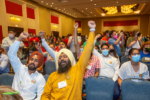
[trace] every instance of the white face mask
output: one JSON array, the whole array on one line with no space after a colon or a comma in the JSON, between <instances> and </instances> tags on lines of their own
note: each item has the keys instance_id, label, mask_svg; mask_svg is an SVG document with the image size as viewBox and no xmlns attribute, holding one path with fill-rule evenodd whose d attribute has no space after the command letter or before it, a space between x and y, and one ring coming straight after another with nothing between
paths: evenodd
<instances>
[{"instance_id":1,"label":"white face mask","mask_svg":"<svg viewBox=\"0 0 150 100\"><path fill-rule=\"evenodd\" d=\"M14 38L14 35L13 34L8 34L9 38L12 38L10 39Z\"/></svg>"}]
</instances>

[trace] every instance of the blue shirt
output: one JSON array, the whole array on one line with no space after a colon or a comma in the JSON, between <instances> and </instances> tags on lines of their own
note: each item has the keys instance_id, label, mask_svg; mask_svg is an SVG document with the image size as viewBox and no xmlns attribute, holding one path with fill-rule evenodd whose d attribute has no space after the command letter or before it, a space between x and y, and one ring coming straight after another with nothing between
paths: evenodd
<instances>
[{"instance_id":1,"label":"blue shirt","mask_svg":"<svg viewBox=\"0 0 150 100\"><path fill-rule=\"evenodd\" d=\"M114 43L116 40L112 38L111 37L108 41L109 45L111 44L114 45L117 55L120 57L121 57L121 50L120 43L119 43L116 45L115 46Z\"/></svg>"},{"instance_id":2,"label":"blue shirt","mask_svg":"<svg viewBox=\"0 0 150 100\"><path fill-rule=\"evenodd\" d=\"M143 58L145 61L144 57L146 57L150 58L150 53L148 54L144 54L143 51L140 51L141 56L140 61L141 63ZM142 62L146 64L150 64L150 62Z\"/></svg>"},{"instance_id":3,"label":"blue shirt","mask_svg":"<svg viewBox=\"0 0 150 100\"><path fill-rule=\"evenodd\" d=\"M0 74L5 73L11 72L10 71L8 61L9 63L9 61L7 56L3 54L1 54L0 57Z\"/></svg>"}]
</instances>

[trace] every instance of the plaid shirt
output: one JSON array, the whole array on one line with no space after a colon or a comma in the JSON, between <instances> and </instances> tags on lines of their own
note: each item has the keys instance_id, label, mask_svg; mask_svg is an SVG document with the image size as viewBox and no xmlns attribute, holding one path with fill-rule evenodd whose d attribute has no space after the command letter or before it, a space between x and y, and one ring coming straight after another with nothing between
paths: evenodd
<instances>
[{"instance_id":1,"label":"plaid shirt","mask_svg":"<svg viewBox=\"0 0 150 100\"><path fill-rule=\"evenodd\" d=\"M84 75L85 80L87 78L95 75L95 69L97 68L101 68L99 58L94 55L92 55L91 61L89 60L87 67L88 67L90 65L92 67L88 69L88 68L86 68Z\"/></svg>"}]
</instances>

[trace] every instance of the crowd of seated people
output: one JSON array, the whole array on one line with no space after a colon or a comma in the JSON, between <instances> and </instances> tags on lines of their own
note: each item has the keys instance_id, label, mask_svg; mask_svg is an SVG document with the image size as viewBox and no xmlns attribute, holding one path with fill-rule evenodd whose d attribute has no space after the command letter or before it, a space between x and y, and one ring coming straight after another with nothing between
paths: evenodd
<instances>
[{"instance_id":1,"label":"crowd of seated people","mask_svg":"<svg viewBox=\"0 0 150 100\"><path fill-rule=\"evenodd\" d=\"M69 36L62 36L62 38L58 37L56 38L52 31L51 36L46 34L44 31L40 31L38 35L32 34L33 33L22 32L19 37L15 37L16 33L14 29L8 29L8 37L5 37L0 44L0 74L6 73L10 73L14 75L12 86L12 90L9 86L0 86L0 96L1 100L6 100L5 98L9 98L7 100L16 100L15 98L19 98L17 100L56 100L81 100L82 90L82 85L84 84L84 89L86 89L86 83L84 83L85 80L90 77L94 77L99 79L107 77L113 80L115 82L113 100L118 100L121 94L121 83L126 79L133 78L137 78L131 81L138 82L142 81L137 79L149 80L149 71L147 65L150 64L150 45L149 38L141 34L139 30L133 30L133 33L125 32L122 31L118 32L114 30L111 31L107 30L105 31L104 36L100 33L94 34L96 26L95 21L89 21L88 25L90 29L88 35L82 35L77 33L78 25L79 24L75 23L74 28L74 33ZM50 74L47 80L43 77L45 68L44 69L45 62L50 61L48 60L55 62L56 71ZM125 62L121 65L121 56L127 56L130 60ZM8 95L3 94L8 92ZM26 63L22 63L23 60ZM10 93L14 95L10 95ZM51 65L48 66L51 67Z\"/></svg>"}]
</instances>

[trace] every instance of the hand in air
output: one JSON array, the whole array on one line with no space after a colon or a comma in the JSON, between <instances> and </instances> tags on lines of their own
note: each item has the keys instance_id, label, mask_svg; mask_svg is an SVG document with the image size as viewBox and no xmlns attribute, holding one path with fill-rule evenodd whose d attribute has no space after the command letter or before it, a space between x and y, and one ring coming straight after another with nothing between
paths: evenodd
<instances>
[{"instance_id":1,"label":"hand in air","mask_svg":"<svg viewBox=\"0 0 150 100\"><path fill-rule=\"evenodd\" d=\"M96 25L94 21L88 21L88 25L90 28L91 29L95 29Z\"/></svg>"},{"instance_id":2,"label":"hand in air","mask_svg":"<svg viewBox=\"0 0 150 100\"><path fill-rule=\"evenodd\" d=\"M23 40L21 39L26 39L29 35L27 31L26 33L25 31L21 33L18 39L21 41Z\"/></svg>"},{"instance_id":3,"label":"hand in air","mask_svg":"<svg viewBox=\"0 0 150 100\"><path fill-rule=\"evenodd\" d=\"M75 23L74 28L77 29L78 27L78 23Z\"/></svg>"}]
</instances>

